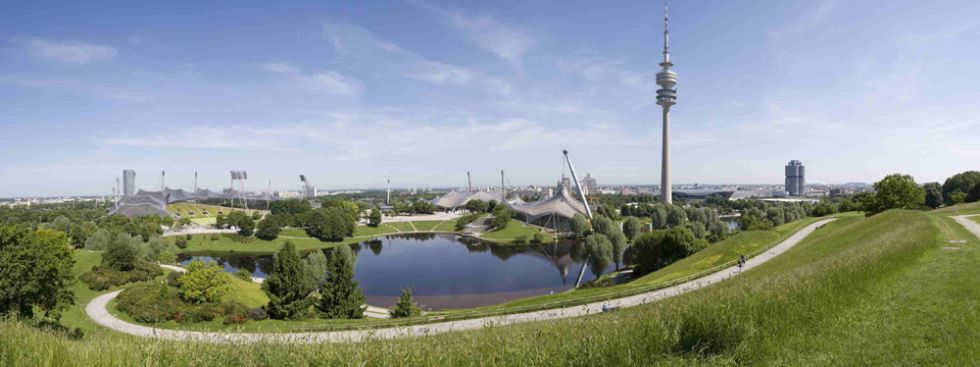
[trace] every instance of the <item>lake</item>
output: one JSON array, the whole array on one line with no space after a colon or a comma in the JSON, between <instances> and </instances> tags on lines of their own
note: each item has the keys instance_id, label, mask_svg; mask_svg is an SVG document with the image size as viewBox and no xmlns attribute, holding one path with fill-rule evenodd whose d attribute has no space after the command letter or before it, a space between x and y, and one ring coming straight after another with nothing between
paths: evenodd
<instances>
[{"instance_id":1,"label":"lake","mask_svg":"<svg viewBox=\"0 0 980 367\"><path fill-rule=\"evenodd\" d=\"M499 245L453 234L413 234L387 236L353 245L356 255L355 278L360 284L369 304L386 308L395 303L402 288L410 287L417 303L425 309L433 310L485 306L531 296L559 292L573 287L584 260L580 244L572 241L539 245ZM224 254L218 255L198 254L193 256L183 255L178 260L184 266L194 260L215 261L231 274L242 268L249 270L255 277L265 277L272 264L272 256ZM591 269L587 269L582 283L596 278ZM616 266L608 265L601 273L612 271Z\"/></svg>"}]
</instances>

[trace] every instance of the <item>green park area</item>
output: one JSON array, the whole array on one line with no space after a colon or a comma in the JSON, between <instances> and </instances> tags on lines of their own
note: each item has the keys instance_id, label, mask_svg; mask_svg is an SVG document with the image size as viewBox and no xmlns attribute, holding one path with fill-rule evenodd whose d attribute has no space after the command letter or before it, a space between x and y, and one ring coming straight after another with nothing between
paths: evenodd
<instances>
[{"instance_id":1,"label":"green park area","mask_svg":"<svg viewBox=\"0 0 980 367\"><path fill-rule=\"evenodd\" d=\"M6 320L0 330L0 361L7 365L128 365L137 360L142 364L194 364L225 365L276 364L285 360L299 364L419 364L472 365L493 361L498 364L549 365L556 361L577 365L700 365L765 364L799 365L819 360L836 365L928 364L940 360L949 365L968 365L980 358L975 343L980 317L972 308L980 294L973 281L980 276L980 242L950 219L921 212L893 210L868 218L848 214L826 225L782 255L728 281L694 292L609 314L415 338L348 344L308 345L255 344L246 349L230 345L150 340L107 332L91 332L81 341L74 341ZM756 250L772 245L737 237L705 249L705 254L648 276L667 280L691 272L683 268L710 266L736 252ZM80 321L80 305L65 312L66 323L88 324ZM778 228L770 236L774 241L783 237ZM89 297L80 293L76 303L83 304ZM96 261L85 255L75 255L90 264ZM951 249L950 240L966 241Z\"/></svg>"}]
</instances>

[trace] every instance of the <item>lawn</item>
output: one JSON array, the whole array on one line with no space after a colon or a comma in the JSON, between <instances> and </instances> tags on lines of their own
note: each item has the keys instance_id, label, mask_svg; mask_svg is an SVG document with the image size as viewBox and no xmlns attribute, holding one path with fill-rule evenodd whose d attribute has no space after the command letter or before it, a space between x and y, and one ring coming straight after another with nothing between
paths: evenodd
<instances>
[{"instance_id":1,"label":"lawn","mask_svg":"<svg viewBox=\"0 0 980 367\"><path fill-rule=\"evenodd\" d=\"M232 277L229 284L229 288L223 299L226 301L237 302L251 308L256 308L264 306L269 302L269 298L261 288L260 284Z\"/></svg>"},{"instance_id":2,"label":"lawn","mask_svg":"<svg viewBox=\"0 0 980 367\"><path fill-rule=\"evenodd\" d=\"M968 218L971 220L980 224L980 215L976 216L975 216Z\"/></svg>"},{"instance_id":3,"label":"lawn","mask_svg":"<svg viewBox=\"0 0 980 367\"><path fill-rule=\"evenodd\" d=\"M829 224L782 255L731 280L656 303L599 315L491 328L426 337L347 344L299 345L256 344L248 346L162 341L134 337L110 338L104 335L87 335L84 341L72 341L9 321L0 323L0 365L50 365L149 366L194 365L225 366L256 365L512 365L535 366L570 365L593 366L758 365L973 365L980 357L976 342L980 335L980 313L975 312L980 294L980 242L948 219L920 212L890 211L869 218L849 217ZM955 250L946 249L949 239L968 239Z\"/></svg>"},{"instance_id":4,"label":"lawn","mask_svg":"<svg viewBox=\"0 0 980 367\"><path fill-rule=\"evenodd\" d=\"M508 243L515 242L518 237L523 237L529 240L533 238L534 234L541 232L540 228L535 226L526 224L516 219L511 219L504 228L481 234L479 238L495 242ZM553 236L548 235L548 241L553 240Z\"/></svg>"},{"instance_id":5,"label":"lawn","mask_svg":"<svg viewBox=\"0 0 980 367\"><path fill-rule=\"evenodd\" d=\"M952 215L954 214L961 215L980 214L980 202L974 202L972 203L968 203L945 207L933 210L931 213L946 215Z\"/></svg>"},{"instance_id":6,"label":"lawn","mask_svg":"<svg viewBox=\"0 0 980 367\"><path fill-rule=\"evenodd\" d=\"M184 202L176 203L168 204L166 209L171 213L179 216L193 219L198 218L211 218L215 217L219 214L226 215L233 211L242 211L242 209L233 208L213 205ZM251 209L246 211L250 214L256 211Z\"/></svg>"}]
</instances>

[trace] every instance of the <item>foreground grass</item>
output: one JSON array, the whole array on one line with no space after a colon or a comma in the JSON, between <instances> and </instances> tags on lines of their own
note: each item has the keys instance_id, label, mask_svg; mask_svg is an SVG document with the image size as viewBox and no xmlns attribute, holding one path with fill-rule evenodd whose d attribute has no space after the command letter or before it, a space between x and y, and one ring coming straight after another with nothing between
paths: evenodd
<instances>
[{"instance_id":1,"label":"foreground grass","mask_svg":"<svg viewBox=\"0 0 980 367\"><path fill-rule=\"evenodd\" d=\"M665 365L974 365L980 356L975 340L980 336L980 313L976 312L980 291L975 283L980 277L980 243L948 219L917 212L891 211L868 218L845 218L826 226L788 252L729 281L654 304L621 310L615 313L410 339L335 345L221 345L159 341L130 337L115 339L96 334L81 341L71 341L7 321L0 325L0 365L168 366L179 365L233 366L270 365L346 365L391 366L468 365L579 366ZM955 250L947 250L948 239L968 239Z\"/></svg>"}]
</instances>

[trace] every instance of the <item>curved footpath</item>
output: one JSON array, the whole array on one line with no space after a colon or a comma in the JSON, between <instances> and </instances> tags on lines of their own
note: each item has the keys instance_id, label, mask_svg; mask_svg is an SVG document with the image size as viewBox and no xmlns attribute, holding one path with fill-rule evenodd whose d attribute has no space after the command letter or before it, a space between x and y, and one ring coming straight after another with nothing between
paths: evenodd
<instances>
[{"instance_id":1,"label":"curved footpath","mask_svg":"<svg viewBox=\"0 0 980 367\"><path fill-rule=\"evenodd\" d=\"M957 222L967 229L969 232L973 233L976 237L980 238L980 223L975 222L969 218L976 216L980 216L980 214L975 214L971 215L967 215L953 216L952 218Z\"/></svg>"},{"instance_id":2,"label":"curved footpath","mask_svg":"<svg viewBox=\"0 0 980 367\"><path fill-rule=\"evenodd\" d=\"M630 307L653 302L699 289L737 275L740 271L735 265L700 278L676 285L632 296L570 307L539 311L420 325L362 330L291 333L242 333L185 331L161 329L134 324L119 319L109 313L105 306L122 291L116 291L98 296L87 304L86 313L97 323L108 328L127 334L173 340L219 343L255 343L259 342L294 343L354 342L378 339L387 339L422 336L488 327L565 318L601 313L604 303L613 308ZM808 225L785 240L761 254L750 259L741 271L748 270L765 262L790 249L818 228L836 218L828 218Z\"/></svg>"}]
</instances>

